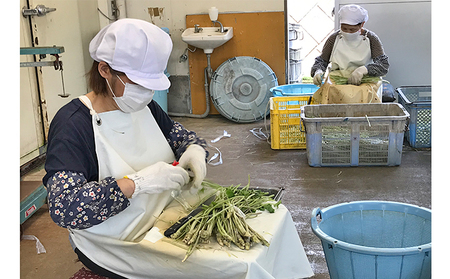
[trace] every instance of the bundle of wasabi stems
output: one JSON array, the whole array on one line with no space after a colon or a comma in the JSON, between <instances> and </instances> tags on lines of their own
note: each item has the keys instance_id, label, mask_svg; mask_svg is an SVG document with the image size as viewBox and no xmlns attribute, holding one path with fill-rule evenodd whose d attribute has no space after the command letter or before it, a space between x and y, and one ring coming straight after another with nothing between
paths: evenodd
<instances>
[{"instance_id":1,"label":"bundle of wasabi stems","mask_svg":"<svg viewBox=\"0 0 450 279\"><path fill-rule=\"evenodd\" d=\"M333 82L336 85L344 85L348 84L348 78L351 74L351 72L350 71L342 70L337 70L330 72L329 77ZM379 76L374 76L364 75L361 80L361 84L366 83L376 83L382 80Z\"/></svg>"},{"instance_id":2,"label":"bundle of wasabi stems","mask_svg":"<svg viewBox=\"0 0 450 279\"><path fill-rule=\"evenodd\" d=\"M269 193L254 189L250 189L248 183L245 187L235 186L224 187L208 181L204 181L203 186L210 187L217 190L215 200L209 205L203 205L203 210L182 226L178 231L171 235L171 238L184 242L188 247L185 257L182 261L186 261L187 259L199 245L210 243L210 238L215 237L219 245L230 247L232 243L241 249L248 250L255 242L269 247L269 243L259 233L254 230L247 224L246 219L258 216L261 212L267 210L272 214L282 201L276 202Z\"/></svg>"}]
</instances>

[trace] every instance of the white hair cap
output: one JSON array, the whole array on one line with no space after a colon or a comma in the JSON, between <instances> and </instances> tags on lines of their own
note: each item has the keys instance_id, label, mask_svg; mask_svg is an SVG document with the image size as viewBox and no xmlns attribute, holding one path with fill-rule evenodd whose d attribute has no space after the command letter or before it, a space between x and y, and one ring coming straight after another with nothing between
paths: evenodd
<instances>
[{"instance_id":1,"label":"white hair cap","mask_svg":"<svg viewBox=\"0 0 450 279\"><path fill-rule=\"evenodd\" d=\"M164 73L173 45L169 35L160 28L146 21L142 20L126 18L118 20L101 29L97 35L91 41L89 47L89 51L92 58L98 62L103 61L109 64L112 69L125 73L130 80L146 88L156 90L164 90L170 87L170 82L168 78Z\"/></svg>"},{"instance_id":2,"label":"white hair cap","mask_svg":"<svg viewBox=\"0 0 450 279\"><path fill-rule=\"evenodd\" d=\"M359 24L363 22L367 22L369 18L367 10L358 5L352 4L348 5L346 5L342 7L339 11L339 16L340 24L344 24L355 25Z\"/></svg>"}]
</instances>

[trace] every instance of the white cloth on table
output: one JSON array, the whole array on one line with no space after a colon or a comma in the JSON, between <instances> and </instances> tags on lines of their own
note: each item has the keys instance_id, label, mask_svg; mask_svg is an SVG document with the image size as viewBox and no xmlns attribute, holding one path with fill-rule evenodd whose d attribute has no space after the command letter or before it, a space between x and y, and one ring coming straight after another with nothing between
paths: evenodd
<instances>
[{"instance_id":1,"label":"white cloth on table","mask_svg":"<svg viewBox=\"0 0 450 279\"><path fill-rule=\"evenodd\" d=\"M251 279L268 279L307 278L314 275L294 224L291 215L285 206L281 205L274 213L262 212L260 216L247 220L248 224L259 233L270 243L269 248L260 244L255 244L248 250L242 250L232 244L230 248L221 246L214 240L204 249L195 250L191 256L184 262L182 262L186 252L184 244L178 244L175 240L164 237L154 243L156 234L162 233L152 229L140 242L125 242L110 238L102 238L100 243L90 243L89 239L79 239L85 241L87 245L94 245L101 248L96 252L96 258L110 257L116 250L121 249L120 261L116 261L115 265L108 268L113 272L123 276L128 275L122 271L131 269L130 263L137 261L147 264L146 272L136 270L132 278L169 278L173 279L180 278Z\"/></svg>"}]
</instances>

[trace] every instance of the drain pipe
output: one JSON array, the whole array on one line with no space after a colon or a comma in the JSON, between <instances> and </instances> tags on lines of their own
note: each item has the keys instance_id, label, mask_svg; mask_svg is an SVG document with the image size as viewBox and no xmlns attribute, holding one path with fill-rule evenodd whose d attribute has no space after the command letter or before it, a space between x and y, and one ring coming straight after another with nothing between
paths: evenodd
<instances>
[{"instance_id":1,"label":"drain pipe","mask_svg":"<svg viewBox=\"0 0 450 279\"><path fill-rule=\"evenodd\" d=\"M210 103L209 90L208 77L211 78L213 72L211 66L210 62L210 58L211 54L206 54L207 56L207 66L204 70L204 75L205 81L204 86L206 102L206 109L204 113L200 115L188 113L182 113L168 112L168 116L183 117L200 118L204 118L209 115L210 109Z\"/></svg>"}]
</instances>

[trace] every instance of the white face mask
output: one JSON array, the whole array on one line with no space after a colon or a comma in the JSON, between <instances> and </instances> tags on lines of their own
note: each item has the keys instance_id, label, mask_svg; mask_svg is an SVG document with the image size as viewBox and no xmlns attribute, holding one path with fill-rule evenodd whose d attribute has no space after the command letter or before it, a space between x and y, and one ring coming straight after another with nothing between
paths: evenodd
<instances>
[{"instance_id":1,"label":"white face mask","mask_svg":"<svg viewBox=\"0 0 450 279\"><path fill-rule=\"evenodd\" d=\"M353 33L349 33L341 31L341 33L345 40L350 41L355 41L361 33L359 29L358 31L357 31Z\"/></svg>"},{"instance_id":2,"label":"white face mask","mask_svg":"<svg viewBox=\"0 0 450 279\"><path fill-rule=\"evenodd\" d=\"M153 97L155 92L142 86L136 84L124 83L120 77L116 75L125 87L123 95L120 97L116 97L107 79L106 80L109 87L113 95L113 98L121 111L128 113L139 111L141 110L150 103Z\"/></svg>"}]
</instances>

